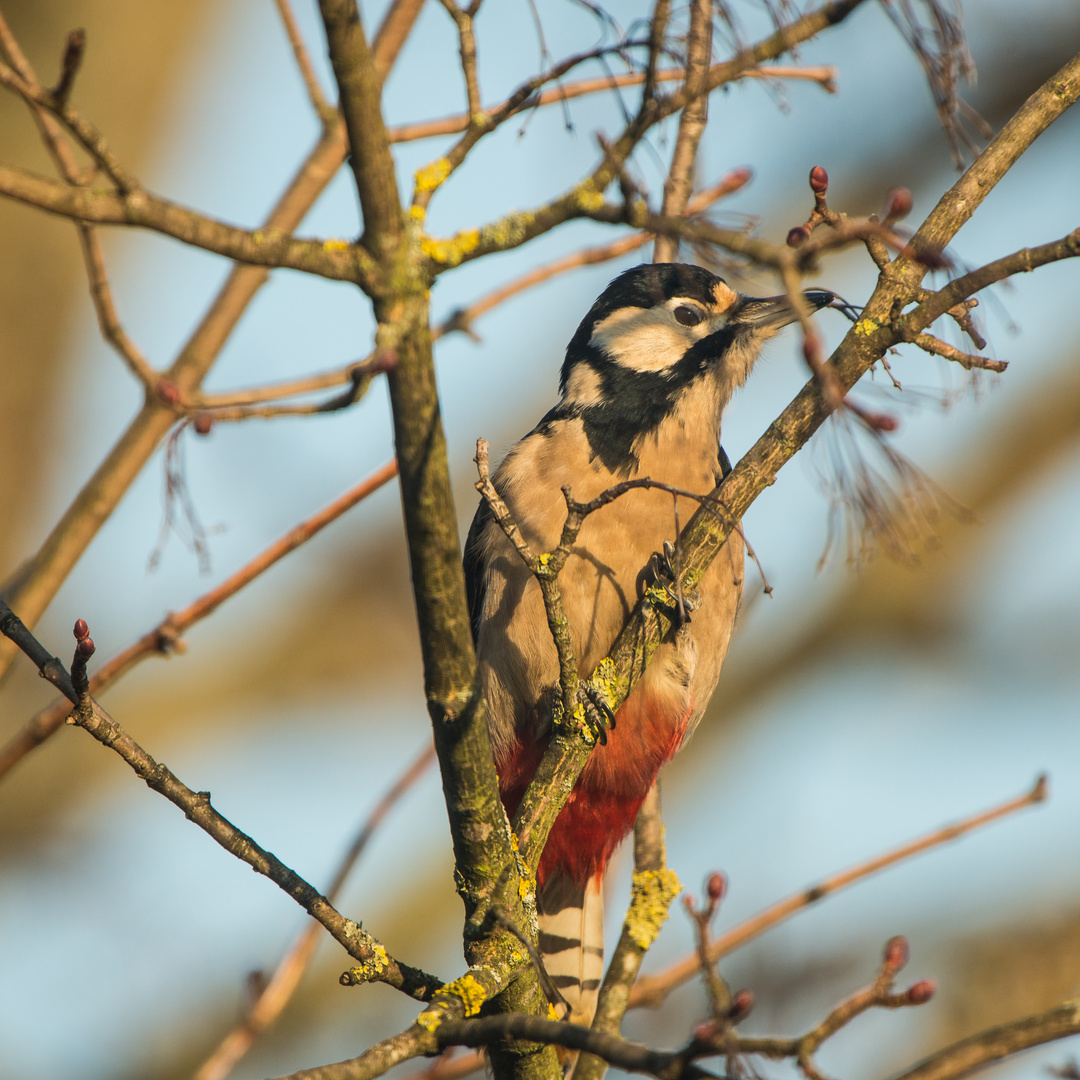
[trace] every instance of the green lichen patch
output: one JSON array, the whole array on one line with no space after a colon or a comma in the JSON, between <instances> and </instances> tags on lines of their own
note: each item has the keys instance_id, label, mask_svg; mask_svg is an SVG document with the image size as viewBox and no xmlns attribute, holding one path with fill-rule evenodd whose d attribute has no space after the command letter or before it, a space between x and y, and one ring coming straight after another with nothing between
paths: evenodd
<instances>
[{"instance_id":1,"label":"green lichen patch","mask_svg":"<svg viewBox=\"0 0 1080 1080\"><path fill-rule=\"evenodd\" d=\"M682 888L676 873L668 868L655 871L637 871L633 874L631 900L625 922L625 927L632 940L643 950L647 950L655 940L668 914L669 907Z\"/></svg>"},{"instance_id":2,"label":"green lichen patch","mask_svg":"<svg viewBox=\"0 0 1080 1080\"><path fill-rule=\"evenodd\" d=\"M861 336L869 336L880 328L881 324L876 320L872 318L863 318L856 323L854 329L855 334Z\"/></svg>"}]
</instances>

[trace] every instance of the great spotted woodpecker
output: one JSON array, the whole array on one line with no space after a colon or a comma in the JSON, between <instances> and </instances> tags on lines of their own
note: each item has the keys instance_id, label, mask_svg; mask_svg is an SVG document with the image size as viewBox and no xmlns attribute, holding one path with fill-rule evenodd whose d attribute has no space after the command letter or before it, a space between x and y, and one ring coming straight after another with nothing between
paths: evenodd
<instances>
[{"instance_id":1,"label":"great spotted woodpecker","mask_svg":"<svg viewBox=\"0 0 1080 1080\"><path fill-rule=\"evenodd\" d=\"M627 478L646 477L698 494L708 494L730 467L719 443L721 412L746 378L765 340L796 318L785 297L759 299L741 295L706 269L681 263L633 267L613 280L585 316L568 346L560 378L561 398L532 431L510 449L492 481L534 551L550 551L557 545L565 517L564 484L581 503ZM538 870L540 947L548 973L570 1006L572 1019L588 1022L594 1010L603 964L601 878L614 849L628 832L661 767L695 729L715 688L741 602L744 556L742 540L734 533L701 582L693 620L672 633L618 712L604 743L597 745L549 836ZM560 669L537 583L484 502L476 513L465 548L465 573L475 642L502 798L512 817L548 743ZM605 656L649 580L647 564L675 535L672 495L662 490L635 488L587 518L559 580L580 672L586 678ZM828 291L808 291L802 297L812 311L835 299Z\"/></svg>"}]
</instances>

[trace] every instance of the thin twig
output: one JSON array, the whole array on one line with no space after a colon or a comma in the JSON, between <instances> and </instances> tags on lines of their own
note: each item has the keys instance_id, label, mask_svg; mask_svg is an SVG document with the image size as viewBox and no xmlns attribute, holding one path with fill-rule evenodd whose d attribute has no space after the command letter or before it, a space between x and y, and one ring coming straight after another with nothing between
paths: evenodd
<instances>
[{"instance_id":1,"label":"thin twig","mask_svg":"<svg viewBox=\"0 0 1080 1080\"><path fill-rule=\"evenodd\" d=\"M194 1080L224 1080L251 1048L256 1040L276 1022L295 992L321 938L322 928L312 922L302 930L261 991L247 1007L241 1020L197 1071ZM434 760L434 747L429 745L417 756L372 809L341 861L325 897L333 903L374 833L393 807L426 771Z\"/></svg>"},{"instance_id":2,"label":"thin twig","mask_svg":"<svg viewBox=\"0 0 1080 1080\"><path fill-rule=\"evenodd\" d=\"M569 255L538 267L494 290L468 306L454 311L431 331L435 340L458 330L474 337L473 324L475 320L510 298L557 276L582 267L607 262L639 249L649 242L654 235L648 232L640 232L603 245L584 248ZM696 193L685 208L688 215L699 214L717 201L745 186L751 178L750 170L744 168L731 171L716 183Z\"/></svg>"},{"instance_id":3,"label":"thin twig","mask_svg":"<svg viewBox=\"0 0 1080 1080\"><path fill-rule=\"evenodd\" d=\"M537 93L516 111L559 103L563 101L619 88L640 85L645 81L645 72L630 72L586 79ZM740 73L736 78L806 80L818 83L829 93L836 93L837 69L833 66L819 66L801 67L776 65L749 69ZM463 132L468 126L468 115L457 114L440 119L416 122L387 128L391 143L407 142L438 136ZM685 79L685 69L662 69L655 74L657 82L681 81ZM506 105L506 101L484 110L489 113L500 112Z\"/></svg>"},{"instance_id":4,"label":"thin twig","mask_svg":"<svg viewBox=\"0 0 1080 1080\"><path fill-rule=\"evenodd\" d=\"M881 870L945 843L958 839L970 832L1045 800L1048 792L1047 778L1041 775L1030 790L1018 797L933 832L832 876L773 905L720 936L710 945L709 958L714 962L799 912L815 904L824 898ZM693 978L701 968L697 956L689 956L660 974L639 979L631 996L631 1007L654 1006L663 1000L674 988Z\"/></svg>"},{"instance_id":5,"label":"thin twig","mask_svg":"<svg viewBox=\"0 0 1080 1080\"><path fill-rule=\"evenodd\" d=\"M1001 373L1007 369L1009 362L991 359L980 355L967 353L928 333L917 333L906 339L924 351L958 363L967 370L980 369Z\"/></svg>"},{"instance_id":6,"label":"thin twig","mask_svg":"<svg viewBox=\"0 0 1080 1080\"><path fill-rule=\"evenodd\" d=\"M988 1029L935 1053L913 1068L901 1074L896 1080L957 1080L990 1063L1032 1047L1080 1033L1080 998L1062 1003L1044 1012Z\"/></svg>"},{"instance_id":7,"label":"thin twig","mask_svg":"<svg viewBox=\"0 0 1080 1080\"><path fill-rule=\"evenodd\" d=\"M115 309L99 237L95 228L85 222L76 222L89 282L91 297L102 335L149 392L158 376L145 357L126 334ZM88 178L83 177L77 161L59 123L49 111L39 104L28 102L45 144L68 184L83 186ZM42 91L41 85L0 13L0 43L20 77L38 94ZM85 45L85 34L74 30L65 53L61 84L54 93L66 99Z\"/></svg>"},{"instance_id":8,"label":"thin twig","mask_svg":"<svg viewBox=\"0 0 1080 1080\"><path fill-rule=\"evenodd\" d=\"M687 207L692 187L694 166L699 142L704 131L708 115L708 96L702 92L712 54L713 0L693 0L690 9L690 22L686 54L687 88L694 97L680 115L674 152L665 185L661 213L671 217L680 216ZM678 257L678 243L670 237L662 235L656 238L653 262L672 262Z\"/></svg>"},{"instance_id":9,"label":"thin twig","mask_svg":"<svg viewBox=\"0 0 1080 1080\"><path fill-rule=\"evenodd\" d=\"M341 915L314 887L211 807L210 792L191 790L165 766L154 759L85 692L80 697L62 663L47 652L6 603L0 599L0 629L75 706L71 720L123 759L146 785L170 801L225 850L271 880L329 932L360 965L368 980L384 982L419 1000L428 1002L443 984L440 979L390 958L383 946L359 924Z\"/></svg>"},{"instance_id":10,"label":"thin twig","mask_svg":"<svg viewBox=\"0 0 1080 1080\"><path fill-rule=\"evenodd\" d=\"M391 461L319 512L292 529L230 577L179 612L171 613L156 627L100 667L90 679L90 693L97 695L143 660L153 655L166 655L184 650L180 636L193 625L206 617L286 555L295 550L340 516L393 478L397 471L396 462ZM30 752L62 727L71 709L65 701L57 701L43 709L0 749L0 780Z\"/></svg>"},{"instance_id":11,"label":"thin twig","mask_svg":"<svg viewBox=\"0 0 1080 1080\"><path fill-rule=\"evenodd\" d=\"M276 5L287 36L294 53L295 60L312 106L316 114L325 126L335 121L339 112L327 99L321 87L305 43L288 0L275 0Z\"/></svg>"}]
</instances>

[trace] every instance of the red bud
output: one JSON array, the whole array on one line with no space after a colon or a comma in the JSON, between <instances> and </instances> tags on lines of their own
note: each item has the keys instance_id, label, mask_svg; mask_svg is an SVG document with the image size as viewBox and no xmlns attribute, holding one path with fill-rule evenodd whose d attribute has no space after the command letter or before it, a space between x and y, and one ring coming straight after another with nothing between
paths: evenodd
<instances>
[{"instance_id":1,"label":"red bud","mask_svg":"<svg viewBox=\"0 0 1080 1080\"><path fill-rule=\"evenodd\" d=\"M712 1020L702 1022L695 1027L693 1031L693 1039L700 1043L707 1043L711 1041L717 1033L716 1025Z\"/></svg>"},{"instance_id":2,"label":"red bud","mask_svg":"<svg viewBox=\"0 0 1080 1080\"><path fill-rule=\"evenodd\" d=\"M789 247L797 247L804 243L810 236L810 231L804 226L798 226L791 229L787 235L786 242Z\"/></svg>"},{"instance_id":3,"label":"red bud","mask_svg":"<svg viewBox=\"0 0 1080 1080\"><path fill-rule=\"evenodd\" d=\"M156 387L156 393L160 400L165 403L171 405L175 405L179 403L181 396L179 386L172 380L164 378L160 378L157 382Z\"/></svg>"},{"instance_id":4,"label":"red bud","mask_svg":"<svg viewBox=\"0 0 1080 1080\"><path fill-rule=\"evenodd\" d=\"M76 639L84 639L88 634L88 624L84 619L80 618L75 622L73 629L73 633Z\"/></svg>"},{"instance_id":5,"label":"red bud","mask_svg":"<svg viewBox=\"0 0 1080 1080\"><path fill-rule=\"evenodd\" d=\"M747 167L740 167L730 171L723 179L724 186L730 191L735 191L746 185L753 177L753 170Z\"/></svg>"},{"instance_id":6,"label":"red bud","mask_svg":"<svg viewBox=\"0 0 1080 1080\"><path fill-rule=\"evenodd\" d=\"M915 1005L919 1005L928 1002L934 995L937 989L936 984L933 980L922 980L912 985L906 992L906 997L910 1004Z\"/></svg>"},{"instance_id":7,"label":"red bud","mask_svg":"<svg viewBox=\"0 0 1080 1080\"><path fill-rule=\"evenodd\" d=\"M913 207L913 196L909 189L902 187L892 188L886 195L885 204L885 218L892 220L900 219L908 215Z\"/></svg>"},{"instance_id":8,"label":"red bud","mask_svg":"<svg viewBox=\"0 0 1080 1080\"><path fill-rule=\"evenodd\" d=\"M899 427L899 420L895 415L886 413L866 413L866 419L871 427L878 431L885 432L895 432Z\"/></svg>"},{"instance_id":9,"label":"red bud","mask_svg":"<svg viewBox=\"0 0 1080 1080\"><path fill-rule=\"evenodd\" d=\"M716 871L711 874L707 880L706 886L706 890L709 897L713 902L717 902L723 899L727 891L727 878L722 872Z\"/></svg>"},{"instance_id":10,"label":"red bud","mask_svg":"<svg viewBox=\"0 0 1080 1080\"><path fill-rule=\"evenodd\" d=\"M820 166L816 166L810 171L809 178L809 182L813 191L818 194L824 194L827 190L829 182L828 174L824 168Z\"/></svg>"},{"instance_id":11,"label":"red bud","mask_svg":"<svg viewBox=\"0 0 1080 1080\"><path fill-rule=\"evenodd\" d=\"M755 1003L754 993L748 989L742 989L734 994L729 1011L729 1017L732 1021L736 1021L740 1020L750 1013Z\"/></svg>"},{"instance_id":12,"label":"red bud","mask_svg":"<svg viewBox=\"0 0 1080 1080\"><path fill-rule=\"evenodd\" d=\"M88 636L79 639L76 648L77 653L85 659L90 657L94 654L96 647L92 639Z\"/></svg>"},{"instance_id":13,"label":"red bud","mask_svg":"<svg viewBox=\"0 0 1080 1080\"><path fill-rule=\"evenodd\" d=\"M891 972L898 972L906 966L909 958L909 943L905 936L893 936L885 945L883 955L884 967Z\"/></svg>"},{"instance_id":14,"label":"red bud","mask_svg":"<svg viewBox=\"0 0 1080 1080\"><path fill-rule=\"evenodd\" d=\"M212 417L208 414L203 413L196 416L193 423L193 427L196 434L203 436L209 435L212 429L213 423Z\"/></svg>"}]
</instances>

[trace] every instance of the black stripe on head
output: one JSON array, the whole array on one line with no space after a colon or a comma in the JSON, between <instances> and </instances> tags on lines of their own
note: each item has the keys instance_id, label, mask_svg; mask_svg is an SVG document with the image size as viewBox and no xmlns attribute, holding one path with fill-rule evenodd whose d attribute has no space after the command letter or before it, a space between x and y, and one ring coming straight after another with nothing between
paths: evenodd
<instances>
[{"instance_id":1,"label":"black stripe on head","mask_svg":"<svg viewBox=\"0 0 1080 1080\"><path fill-rule=\"evenodd\" d=\"M582 406L570 402L557 406L546 415L535 430L540 433L548 431L554 421L580 418L594 459L598 458L610 472L627 475L638 461L633 445L641 437L655 430L671 412L681 391L729 348L738 330L725 327L692 346L675 365L663 371L644 371L628 368L605 359L596 348L586 343L579 354L578 363L588 363L596 372L600 383L600 400L597 404Z\"/></svg>"},{"instance_id":2,"label":"black stripe on head","mask_svg":"<svg viewBox=\"0 0 1080 1080\"><path fill-rule=\"evenodd\" d=\"M615 278L598 298L579 326L568 346L560 380L560 392L564 392L571 368L581 359L591 339L595 325L619 309L630 307L648 309L677 296L697 300L709 308L716 303L715 286L723 280L702 267L677 263L645 264L629 269Z\"/></svg>"}]
</instances>

